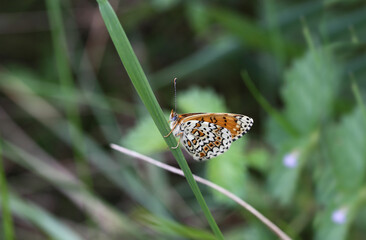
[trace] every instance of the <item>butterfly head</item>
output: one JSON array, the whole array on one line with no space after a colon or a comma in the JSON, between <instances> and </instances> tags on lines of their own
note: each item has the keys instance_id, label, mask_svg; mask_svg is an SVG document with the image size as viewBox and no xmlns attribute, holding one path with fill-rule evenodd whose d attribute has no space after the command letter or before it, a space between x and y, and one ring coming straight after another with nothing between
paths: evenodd
<instances>
[{"instance_id":1,"label":"butterfly head","mask_svg":"<svg viewBox=\"0 0 366 240\"><path fill-rule=\"evenodd\" d=\"M178 115L173 109L171 110L170 119L169 117L170 122L176 122L178 119Z\"/></svg>"}]
</instances>

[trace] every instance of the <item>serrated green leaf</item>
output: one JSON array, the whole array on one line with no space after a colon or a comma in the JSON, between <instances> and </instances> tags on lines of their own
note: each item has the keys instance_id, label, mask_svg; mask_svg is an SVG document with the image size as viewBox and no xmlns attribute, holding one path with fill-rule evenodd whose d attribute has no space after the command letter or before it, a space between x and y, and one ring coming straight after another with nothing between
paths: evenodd
<instances>
[{"instance_id":1,"label":"serrated green leaf","mask_svg":"<svg viewBox=\"0 0 366 240\"><path fill-rule=\"evenodd\" d=\"M332 109L332 102L335 97L341 81L341 68L335 61L330 50L320 49L316 49L308 52L301 59L297 60L291 68L285 73L285 84L282 93L285 104L285 108L284 113L287 118L300 133L308 133L319 125L321 121L327 119Z\"/></svg>"},{"instance_id":2,"label":"serrated green leaf","mask_svg":"<svg viewBox=\"0 0 366 240\"><path fill-rule=\"evenodd\" d=\"M317 165L314 170L314 176L316 187L315 192L315 196L318 203L321 204L327 205L331 199L335 198L337 194L337 190L334 173L330 167L328 166L330 165L321 166Z\"/></svg>"},{"instance_id":3,"label":"serrated green leaf","mask_svg":"<svg viewBox=\"0 0 366 240\"><path fill-rule=\"evenodd\" d=\"M326 136L329 155L335 175L338 187L347 192L352 192L361 187L364 181L366 164L365 160L366 152L366 132L365 119L361 108L357 107L351 114L343 118L339 124L330 128Z\"/></svg>"},{"instance_id":4,"label":"serrated green leaf","mask_svg":"<svg viewBox=\"0 0 366 240\"><path fill-rule=\"evenodd\" d=\"M156 126L154 122L150 116L145 116L140 119L134 128L133 128L121 139L122 145L128 148L139 152L143 154L150 154L160 152L167 149L165 141L161 137L161 135Z\"/></svg>"}]
</instances>

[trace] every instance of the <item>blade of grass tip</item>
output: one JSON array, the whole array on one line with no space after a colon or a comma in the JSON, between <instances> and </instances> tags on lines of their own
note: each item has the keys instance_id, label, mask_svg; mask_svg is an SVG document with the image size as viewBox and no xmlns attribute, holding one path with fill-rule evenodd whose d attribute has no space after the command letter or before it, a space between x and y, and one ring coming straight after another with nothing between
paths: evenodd
<instances>
[{"instance_id":1,"label":"blade of grass tip","mask_svg":"<svg viewBox=\"0 0 366 240\"><path fill-rule=\"evenodd\" d=\"M354 75L351 73L350 72L351 83L351 87L354 95L357 102L361 108L364 116L365 124L366 122L366 109L364 104L362 98L360 91L355 79Z\"/></svg>"},{"instance_id":2,"label":"blade of grass tip","mask_svg":"<svg viewBox=\"0 0 366 240\"><path fill-rule=\"evenodd\" d=\"M8 191L6 178L5 173L2 156L2 140L0 137L0 181L1 201L1 206L2 214L3 228L4 236L6 240L13 240L14 238L14 234L12 217L11 215L9 203L9 195Z\"/></svg>"},{"instance_id":3,"label":"blade of grass tip","mask_svg":"<svg viewBox=\"0 0 366 240\"><path fill-rule=\"evenodd\" d=\"M355 45L359 44L360 42L360 41L356 32L353 25L352 25L348 27L350 34L351 43Z\"/></svg>"},{"instance_id":4,"label":"blade of grass tip","mask_svg":"<svg viewBox=\"0 0 366 240\"><path fill-rule=\"evenodd\" d=\"M97 0L102 17L113 42L127 72L136 90L151 116L163 137L169 133L169 128L168 124L147 80L146 76L138 60L126 35L113 9L107 0ZM223 236L214 219L193 177L190 169L180 149L171 150L173 155L176 159L180 167L183 171L186 177L187 181L199 203L209 224L215 235L219 239L223 239ZM169 147L176 146L177 142L171 134L170 136L164 139Z\"/></svg>"},{"instance_id":5,"label":"blade of grass tip","mask_svg":"<svg viewBox=\"0 0 366 240\"><path fill-rule=\"evenodd\" d=\"M219 186L216 184L198 176L193 175L194 179L199 182L216 190L225 195L240 205L251 213L255 216L261 221L272 231L280 238L286 240L292 239L288 236L278 227L263 215L257 210L249 204L231 192L224 188ZM114 144L109 145L114 149L120 152L141 160L145 161L156 166L176 174L185 177L181 170L146 156L136 152Z\"/></svg>"},{"instance_id":6,"label":"blade of grass tip","mask_svg":"<svg viewBox=\"0 0 366 240\"><path fill-rule=\"evenodd\" d=\"M274 109L266 99L261 95L259 91L254 84L249 75L247 71L242 71L241 74L243 80L249 90L253 96L265 111L276 120L279 125L289 134L294 137L298 136L299 135L297 130L292 126L292 124L287 121L278 111Z\"/></svg>"},{"instance_id":7,"label":"blade of grass tip","mask_svg":"<svg viewBox=\"0 0 366 240\"><path fill-rule=\"evenodd\" d=\"M59 0L45 0L48 12L48 16L51 28L51 33L56 63L57 68L62 91L67 96L68 94L68 89L73 89L74 87L72 73L68 62L67 49L67 44L63 25L61 8ZM90 189L92 185L92 180L90 176L88 166L85 157L83 144L81 134L81 121L78 112L77 105L72 103L71 101L65 101L66 107L67 117L70 123L76 127L74 128L69 127L69 132L73 141L73 145L72 145L77 168L79 176Z\"/></svg>"},{"instance_id":8,"label":"blade of grass tip","mask_svg":"<svg viewBox=\"0 0 366 240\"><path fill-rule=\"evenodd\" d=\"M302 29L304 37L308 45L310 50L314 52L315 52L315 46L311 36L310 28L309 30L305 17L302 16L300 19L303 27Z\"/></svg>"}]
</instances>

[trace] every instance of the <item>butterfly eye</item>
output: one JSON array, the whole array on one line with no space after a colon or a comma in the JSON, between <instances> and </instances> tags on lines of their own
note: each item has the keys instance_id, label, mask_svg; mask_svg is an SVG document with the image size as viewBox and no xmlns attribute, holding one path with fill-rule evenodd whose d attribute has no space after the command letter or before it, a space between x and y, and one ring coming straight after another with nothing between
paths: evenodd
<instances>
[{"instance_id":1,"label":"butterfly eye","mask_svg":"<svg viewBox=\"0 0 366 240\"><path fill-rule=\"evenodd\" d=\"M177 115L175 115L172 117L172 121L176 121L177 119Z\"/></svg>"}]
</instances>

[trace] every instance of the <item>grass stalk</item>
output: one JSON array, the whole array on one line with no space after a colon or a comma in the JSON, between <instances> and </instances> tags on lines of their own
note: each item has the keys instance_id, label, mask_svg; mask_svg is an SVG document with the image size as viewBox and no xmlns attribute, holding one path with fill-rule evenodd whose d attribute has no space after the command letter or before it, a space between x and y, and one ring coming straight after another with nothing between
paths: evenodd
<instances>
[{"instance_id":1,"label":"grass stalk","mask_svg":"<svg viewBox=\"0 0 366 240\"><path fill-rule=\"evenodd\" d=\"M272 107L268 101L264 98L254 84L249 75L245 70L241 74L243 80L249 90L253 96L262 107L270 116L274 118L277 123L289 134L295 137L299 135L298 131L293 127L291 123L286 120L276 109Z\"/></svg>"},{"instance_id":2,"label":"grass stalk","mask_svg":"<svg viewBox=\"0 0 366 240\"><path fill-rule=\"evenodd\" d=\"M366 124L366 112L365 103L364 105L360 90L357 83L356 82L354 75L351 73L350 72L351 83L351 87L352 91L357 103L360 107L362 110L362 111L364 118Z\"/></svg>"},{"instance_id":3,"label":"grass stalk","mask_svg":"<svg viewBox=\"0 0 366 240\"><path fill-rule=\"evenodd\" d=\"M1 202L2 219L3 223L3 230L4 236L6 240L13 240L14 238L14 234L12 217L10 209L9 200L9 195L5 173L2 156L2 140L0 137L0 182Z\"/></svg>"},{"instance_id":4,"label":"grass stalk","mask_svg":"<svg viewBox=\"0 0 366 240\"><path fill-rule=\"evenodd\" d=\"M164 116L163 112L158 103L154 95L143 70L122 27L113 9L107 0L97 0L102 17L122 62L137 92L150 114L161 134L163 136L167 135L170 130L167 121ZM206 204L206 203L193 177L190 169L180 149L172 149L170 148L174 157L175 157L180 167L183 171L189 185L198 201L209 224L215 235L219 239L223 239L223 236ZM171 135L164 139L168 145L170 147L176 146L177 143L175 138Z\"/></svg>"},{"instance_id":5,"label":"grass stalk","mask_svg":"<svg viewBox=\"0 0 366 240\"><path fill-rule=\"evenodd\" d=\"M46 4L48 12L48 16L51 28L51 33L57 69L62 92L67 96L69 95L68 89L75 89L72 74L67 55L67 44L64 30L62 17L61 4L59 0L46 0ZM73 143L72 145L77 168L79 176L88 187L91 188L92 182L89 172L88 166L85 157L81 129L81 120L78 111L77 105L72 103L71 101L65 101L67 117L69 121L69 125L73 125L75 127L69 126L69 132Z\"/></svg>"}]
</instances>

